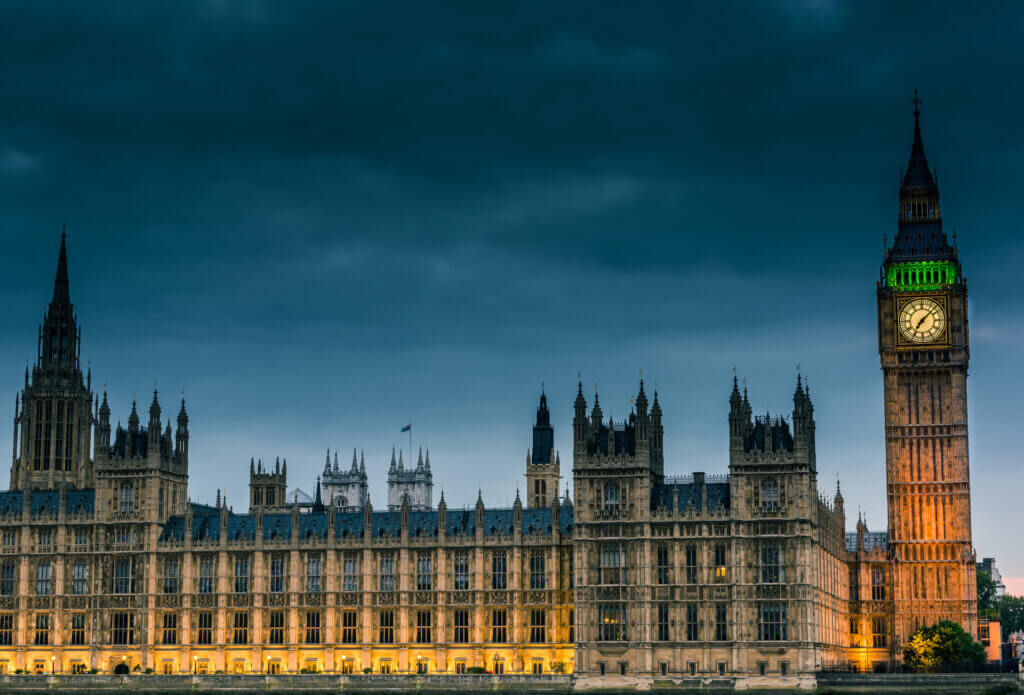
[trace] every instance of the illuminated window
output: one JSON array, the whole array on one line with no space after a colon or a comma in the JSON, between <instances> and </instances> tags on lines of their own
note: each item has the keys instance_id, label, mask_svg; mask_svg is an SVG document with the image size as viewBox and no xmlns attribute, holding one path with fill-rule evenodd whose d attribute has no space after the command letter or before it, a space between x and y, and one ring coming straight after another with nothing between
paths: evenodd
<instances>
[{"instance_id":1,"label":"illuminated window","mask_svg":"<svg viewBox=\"0 0 1024 695\"><path fill-rule=\"evenodd\" d=\"M715 582L724 582L727 577L727 569L726 544L716 544L714 548Z\"/></svg>"},{"instance_id":2,"label":"illuminated window","mask_svg":"<svg viewBox=\"0 0 1024 695\"><path fill-rule=\"evenodd\" d=\"M599 641L626 641L625 616L625 608L623 603L603 603L598 605L599 633Z\"/></svg>"}]
</instances>

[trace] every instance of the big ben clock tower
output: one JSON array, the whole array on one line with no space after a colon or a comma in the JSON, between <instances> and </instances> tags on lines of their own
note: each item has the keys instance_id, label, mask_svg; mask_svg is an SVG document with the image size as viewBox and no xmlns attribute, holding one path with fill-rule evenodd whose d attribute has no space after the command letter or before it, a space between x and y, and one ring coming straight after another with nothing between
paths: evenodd
<instances>
[{"instance_id":1,"label":"big ben clock tower","mask_svg":"<svg viewBox=\"0 0 1024 695\"><path fill-rule=\"evenodd\" d=\"M914 138L909 163L900 189L898 233L883 262L877 291L879 350L883 375L889 544L892 567L894 647L900 648L918 627L952 619L974 636L977 626L975 561L972 547L966 382L969 356L967 289L955 245L950 245L942 228L938 187L925 157L920 128L920 101L914 96Z\"/></svg>"}]
</instances>

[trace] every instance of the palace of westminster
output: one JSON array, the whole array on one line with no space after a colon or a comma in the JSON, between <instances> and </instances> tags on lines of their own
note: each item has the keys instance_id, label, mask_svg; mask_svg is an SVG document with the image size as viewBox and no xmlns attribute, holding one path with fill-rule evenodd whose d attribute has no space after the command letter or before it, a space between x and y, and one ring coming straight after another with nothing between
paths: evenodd
<instances>
[{"instance_id":1,"label":"palace of westminster","mask_svg":"<svg viewBox=\"0 0 1024 695\"><path fill-rule=\"evenodd\" d=\"M95 394L80 365L81 331L71 302L66 244L62 236L53 296L39 331L37 357L16 400L10 490L0 493L0 672L294 673L298 672L377 673L574 673L577 678L748 678L797 676L831 668L887 669L915 628L949 618L976 634L975 563L971 536L966 383L968 352L967 289L956 250L942 230L937 183L925 159L916 107L912 151L899 194L898 230L876 280L879 353L884 390L888 530L870 533L861 518L850 534L843 496L819 493L812 395L797 376L791 415L759 416L735 378L721 415L728 418L729 472L666 475L662 407L641 381L627 420L605 419L596 394L588 404L580 384L572 422L572 496L559 494L561 473L546 395L541 395L525 470L527 495L508 508L447 509L443 494L434 505L429 457L391 464L387 509L372 508L364 460L327 462L313 500L288 499L286 463L250 462L249 511L192 503L188 495L190 422L183 399L172 423L154 393L145 421L133 406L126 425L113 427L106 394Z\"/></svg>"}]
</instances>

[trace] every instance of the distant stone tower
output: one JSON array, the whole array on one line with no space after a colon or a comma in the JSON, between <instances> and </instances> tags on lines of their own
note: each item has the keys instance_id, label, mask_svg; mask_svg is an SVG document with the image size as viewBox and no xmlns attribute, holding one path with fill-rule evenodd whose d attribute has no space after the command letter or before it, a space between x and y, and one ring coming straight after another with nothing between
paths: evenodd
<instances>
[{"instance_id":1,"label":"distant stone tower","mask_svg":"<svg viewBox=\"0 0 1024 695\"><path fill-rule=\"evenodd\" d=\"M388 511L401 511L404 497L408 496L409 509L415 511L428 511L432 509L432 478L428 449L425 461L422 448L416 467L405 469L400 451L396 464L395 453L393 449L387 480L388 486Z\"/></svg>"},{"instance_id":2,"label":"distant stone tower","mask_svg":"<svg viewBox=\"0 0 1024 695\"><path fill-rule=\"evenodd\" d=\"M893 573L896 647L900 648L917 628L944 620L957 621L971 635L976 634L977 621L975 559L972 545L966 380L969 356L967 288L955 244L950 245L942 228L938 187L924 155L918 103L915 97L913 146L900 191L898 232L883 261L877 289L879 351L883 376L889 543Z\"/></svg>"},{"instance_id":3,"label":"distant stone tower","mask_svg":"<svg viewBox=\"0 0 1024 695\"><path fill-rule=\"evenodd\" d=\"M527 508L547 508L552 500L557 499L560 476L560 462L558 454L554 449L554 430L550 423L550 416L546 396L542 391L535 424L533 428L533 448L527 452L526 465Z\"/></svg>"},{"instance_id":4,"label":"distant stone tower","mask_svg":"<svg viewBox=\"0 0 1024 695\"><path fill-rule=\"evenodd\" d=\"M263 467L262 461L250 460L250 511L254 512L258 510L264 511L279 510L286 506L287 481L287 466L286 459L282 467L281 459L277 458L273 469Z\"/></svg>"},{"instance_id":5,"label":"distant stone tower","mask_svg":"<svg viewBox=\"0 0 1024 695\"><path fill-rule=\"evenodd\" d=\"M16 401L14 423L11 489L53 489L64 485L74 488L88 488L94 485L93 467L90 457L94 402L91 387L91 374L84 378L80 365L80 330L70 299L69 278L65 236L62 232L58 264L53 295L39 331L36 360L30 373L26 365L24 389Z\"/></svg>"},{"instance_id":6,"label":"distant stone tower","mask_svg":"<svg viewBox=\"0 0 1024 695\"><path fill-rule=\"evenodd\" d=\"M96 482L96 509L110 518L144 518L149 521L163 522L170 515L185 514L187 503L188 463L188 419L183 398L178 416L177 442L172 436L171 421L167 421L165 430L161 431L161 410L155 389L147 427L141 427L134 399L127 429L118 425L111 443L110 410L105 392L96 426L95 470Z\"/></svg>"},{"instance_id":7,"label":"distant stone tower","mask_svg":"<svg viewBox=\"0 0 1024 695\"><path fill-rule=\"evenodd\" d=\"M323 494L326 505L342 511L360 511L363 507L368 495L368 485L364 458L358 460L354 449L350 468L346 470L339 468L337 450L334 455L333 468L329 450L322 476Z\"/></svg>"}]
</instances>

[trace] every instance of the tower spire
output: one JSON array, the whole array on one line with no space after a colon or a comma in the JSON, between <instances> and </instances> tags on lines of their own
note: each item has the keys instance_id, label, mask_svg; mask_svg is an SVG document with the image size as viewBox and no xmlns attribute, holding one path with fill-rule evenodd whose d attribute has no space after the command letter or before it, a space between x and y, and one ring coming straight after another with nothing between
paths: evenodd
<instances>
[{"instance_id":1,"label":"tower spire","mask_svg":"<svg viewBox=\"0 0 1024 695\"><path fill-rule=\"evenodd\" d=\"M70 304L69 276L68 270L66 246L66 227L62 225L61 241L52 302L56 304L66 305Z\"/></svg>"}]
</instances>

